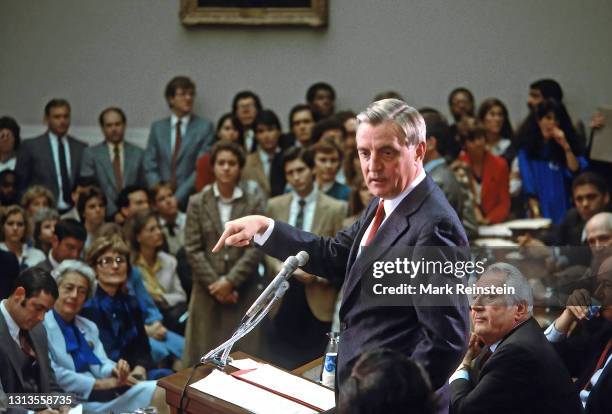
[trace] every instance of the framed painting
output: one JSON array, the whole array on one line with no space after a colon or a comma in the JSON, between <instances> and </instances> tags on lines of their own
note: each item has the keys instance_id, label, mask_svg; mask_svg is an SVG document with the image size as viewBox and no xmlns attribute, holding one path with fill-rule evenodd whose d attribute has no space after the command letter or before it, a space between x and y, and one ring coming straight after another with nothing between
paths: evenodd
<instances>
[{"instance_id":1,"label":"framed painting","mask_svg":"<svg viewBox=\"0 0 612 414\"><path fill-rule=\"evenodd\" d=\"M297 26L326 27L328 22L328 0L181 0L180 7L180 19L183 25L238 25L261 26Z\"/></svg>"}]
</instances>

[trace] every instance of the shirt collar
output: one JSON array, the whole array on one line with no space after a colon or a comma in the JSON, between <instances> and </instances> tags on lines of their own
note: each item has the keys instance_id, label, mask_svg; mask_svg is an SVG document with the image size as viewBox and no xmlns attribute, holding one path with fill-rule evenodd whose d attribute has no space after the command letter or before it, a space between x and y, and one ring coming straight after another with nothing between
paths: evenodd
<instances>
[{"instance_id":1,"label":"shirt collar","mask_svg":"<svg viewBox=\"0 0 612 414\"><path fill-rule=\"evenodd\" d=\"M431 173L431 171L440 165L445 163L445 159L442 157L430 161L428 162L424 165L424 169L427 173Z\"/></svg>"},{"instance_id":2,"label":"shirt collar","mask_svg":"<svg viewBox=\"0 0 612 414\"><path fill-rule=\"evenodd\" d=\"M496 349L500 344L502 340L501 339L489 346L491 353L494 353Z\"/></svg>"},{"instance_id":3,"label":"shirt collar","mask_svg":"<svg viewBox=\"0 0 612 414\"><path fill-rule=\"evenodd\" d=\"M320 190L325 193L326 193L333 187L336 182L334 181L329 183L324 183L324 184L319 186L317 183L317 185Z\"/></svg>"},{"instance_id":4,"label":"shirt collar","mask_svg":"<svg viewBox=\"0 0 612 414\"><path fill-rule=\"evenodd\" d=\"M406 189L402 191L399 195L392 199L384 200L384 204L385 216L389 217L392 213L407 195L419 184L425 179L426 175L424 169L407 187Z\"/></svg>"},{"instance_id":5,"label":"shirt collar","mask_svg":"<svg viewBox=\"0 0 612 414\"><path fill-rule=\"evenodd\" d=\"M112 143L108 141L106 141L107 147L108 147L110 151L114 151L115 146L118 146L120 151L124 150L123 149L123 140L118 143Z\"/></svg>"},{"instance_id":6,"label":"shirt collar","mask_svg":"<svg viewBox=\"0 0 612 414\"><path fill-rule=\"evenodd\" d=\"M3 299L0 303L0 309L8 327L10 336L19 344L19 334L20 328L14 320L8 311L5 304L7 299Z\"/></svg>"},{"instance_id":7,"label":"shirt collar","mask_svg":"<svg viewBox=\"0 0 612 414\"><path fill-rule=\"evenodd\" d=\"M180 118L177 116L173 113L171 115L171 126L174 128L179 120L180 119L181 121L181 127L188 125L191 117L190 113Z\"/></svg>"},{"instance_id":8,"label":"shirt collar","mask_svg":"<svg viewBox=\"0 0 612 414\"><path fill-rule=\"evenodd\" d=\"M48 135L52 141L55 140L53 141L59 142L59 139L57 135L50 131L48 131Z\"/></svg>"},{"instance_id":9,"label":"shirt collar","mask_svg":"<svg viewBox=\"0 0 612 414\"><path fill-rule=\"evenodd\" d=\"M313 186L313 190L310 194L303 198L298 195L295 191L292 191L293 197L293 201L297 203L300 199L302 199L308 204L316 202L316 200L318 196L318 191L316 187L317 186Z\"/></svg>"},{"instance_id":10,"label":"shirt collar","mask_svg":"<svg viewBox=\"0 0 612 414\"><path fill-rule=\"evenodd\" d=\"M52 249L51 249L48 254L48 258L50 263L51 263L53 269L57 268L59 266L59 262L57 262L54 258L52 254Z\"/></svg>"},{"instance_id":11,"label":"shirt collar","mask_svg":"<svg viewBox=\"0 0 612 414\"><path fill-rule=\"evenodd\" d=\"M217 183L215 182L213 185L213 195L219 200L225 203L230 203L242 197L243 196L243 192L239 185L235 185L233 193L231 199L227 199L222 196L219 190Z\"/></svg>"}]
</instances>

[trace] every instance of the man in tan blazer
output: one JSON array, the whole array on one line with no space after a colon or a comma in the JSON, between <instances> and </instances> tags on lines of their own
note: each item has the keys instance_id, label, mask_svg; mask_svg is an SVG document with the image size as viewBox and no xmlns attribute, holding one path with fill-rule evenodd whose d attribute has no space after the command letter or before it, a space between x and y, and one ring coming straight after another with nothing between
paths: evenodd
<instances>
[{"instance_id":1,"label":"man in tan blazer","mask_svg":"<svg viewBox=\"0 0 612 414\"><path fill-rule=\"evenodd\" d=\"M276 363L287 368L292 369L321 356L327 342L326 333L330 331L335 302L339 287L322 278L297 270L290 282L290 288L276 312L268 330L269 357ZM266 216L283 221L322 236L332 236L342 229L342 223L347 211L346 203L333 199L315 188L313 171L314 163L312 152L299 148L290 148L283 154L282 163L285 176L294 191L269 199ZM269 277L274 277L281 268L282 262L268 256L266 261Z\"/></svg>"},{"instance_id":2,"label":"man in tan blazer","mask_svg":"<svg viewBox=\"0 0 612 414\"><path fill-rule=\"evenodd\" d=\"M242 172L242 178L246 180L252 180L258 183L260 187L268 197L273 197L284 193L285 187L285 175L281 166L282 161L280 152L279 141L281 130L280 121L274 112L269 110L263 110L258 113L253 126L258 147L256 151L247 156L245 166Z\"/></svg>"}]
</instances>

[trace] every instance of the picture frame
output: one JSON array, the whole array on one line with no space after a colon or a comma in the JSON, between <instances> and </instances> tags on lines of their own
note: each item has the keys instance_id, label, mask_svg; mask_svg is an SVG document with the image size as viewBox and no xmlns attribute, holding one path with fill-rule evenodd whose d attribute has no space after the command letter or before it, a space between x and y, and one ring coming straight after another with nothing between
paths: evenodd
<instances>
[{"instance_id":1,"label":"picture frame","mask_svg":"<svg viewBox=\"0 0 612 414\"><path fill-rule=\"evenodd\" d=\"M186 26L203 25L235 25L258 26L305 26L315 28L327 27L328 21L328 10L329 0L181 0L179 16L182 24Z\"/></svg>"}]
</instances>

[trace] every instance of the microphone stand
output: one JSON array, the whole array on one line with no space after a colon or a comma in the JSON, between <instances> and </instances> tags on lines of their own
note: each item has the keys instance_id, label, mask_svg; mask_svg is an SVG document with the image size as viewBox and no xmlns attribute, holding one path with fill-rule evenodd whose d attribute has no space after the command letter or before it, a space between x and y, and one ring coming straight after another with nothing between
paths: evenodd
<instances>
[{"instance_id":1,"label":"microphone stand","mask_svg":"<svg viewBox=\"0 0 612 414\"><path fill-rule=\"evenodd\" d=\"M280 300L286 292L289 287L289 282L285 280L272 292L268 296L266 306L250 316L245 315L240 324L229 339L203 356L199 361L203 364L210 363L219 369L224 370L228 363L232 361L229 355L234 344L241 339L257 326L261 321L269 312L274 304Z\"/></svg>"}]
</instances>

